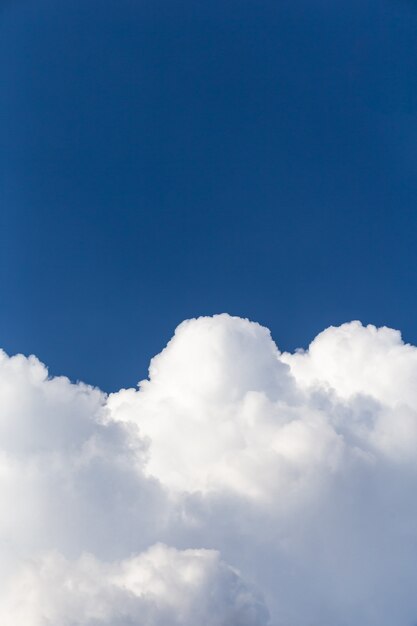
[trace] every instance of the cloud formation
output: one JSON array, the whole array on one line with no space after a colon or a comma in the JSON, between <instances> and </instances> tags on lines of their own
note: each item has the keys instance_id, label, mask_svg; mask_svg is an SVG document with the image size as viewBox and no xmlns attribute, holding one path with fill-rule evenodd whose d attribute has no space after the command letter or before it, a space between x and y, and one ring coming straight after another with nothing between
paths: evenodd
<instances>
[{"instance_id":1,"label":"cloud formation","mask_svg":"<svg viewBox=\"0 0 417 626\"><path fill-rule=\"evenodd\" d=\"M8 626L195 626L351 626L414 626L417 622L417 505L414 498L417 486L417 348L403 343L398 331L353 323L327 329L315 338L308 350L281 354L266 328L241 318L220 315L183 322L165 349L151 361L148 380L109 396L82 383L72 384L65 378L49 378L46 368L34 357L0 355L0 577L0 622Z\"/></svg>"},{"instance_id":2,"label":"cloud formation","mask_svg":"<svg viewBox=\"0 0 417 626\"><path fill-rule=\"evenodd\" d=\"M103 563L89 553L70 563L61 555L53 553L25 566L10 580L4 603L0 608L2 623L9 624L12 615L12 623L38 626L44 624L83 625L129 626L139 624L145 626L194 626L201 623L210 626L225 626L229 624L240 624L249 626L266 625L268 618L267 610L255 593L243 583L238 573L220 561L218 552L206 550L191 550L179 551L158 543L138 556L115 563Z\"/></svg>"}]
</instances>

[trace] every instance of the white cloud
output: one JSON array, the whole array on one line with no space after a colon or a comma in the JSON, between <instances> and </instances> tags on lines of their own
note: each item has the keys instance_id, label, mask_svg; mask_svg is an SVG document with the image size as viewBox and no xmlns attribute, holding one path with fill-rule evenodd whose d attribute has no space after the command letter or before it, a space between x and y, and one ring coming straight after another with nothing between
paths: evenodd
<instances>
[{"instance_id":1,"label":"white cloud","mask_svg":"<svg viewBox=\"0 0 417 626\"><path fill-rule=\"evenodd\" d=\"M417 407L417 348L403 343L399 331L385 327L377 328L372 325L364 326L357 321L337 327L331 327L318 335L311 344L308 351L282 355L281 359L290 365L292 371L297 380L298 385L307 386L320 384L332 388L343 398L348 398L355 394L371 395L378 401L394 406L400 403L407 403Z\"/></svg>"},{"instance_id":2,"label":"white cloud","mask_svg":"<svg viewBox=\"0 0 417 626\"><path fill-rule=\"evenodd\" d=\"M180 551L158 544L138 556L114 563L103 563L91 555L85 555L71 563L59 554L49 554L37 561L26 564L8 581L8 588L0 590L0 599L4 594L0 610L1 623L15 626L42 626L46 625L79 626L91 626L99 624L105 626L194 626L199 623L208 626L225 626L231 624L239 624L247 626L267 626L268 613L260 597L244 583L237 572L222 562L217 552L205 550L192 550Z\"/></svg>"},{"instance_id":3,"label":"white cloud","mask_svg":"<svg viewBox=\"0 0 417 626\"><path fill-rule=\"evenodd\" d=\"M151 362L149 379L138 387L109 395L63 378L49 379L45 368L33 357L0 357L0 575L5 582L0 592L0 623L6 626L161 626L166 624L216 626L344 626L413 626L417 621L417 596L413 585L417 577L417 506L413 497L417 487L417 348L404 344L398 331L353 323L323 331L305 352L280 354L267 329L243 319L222 315L183 322L164 351Z\"/></svg>"}]
</instances>

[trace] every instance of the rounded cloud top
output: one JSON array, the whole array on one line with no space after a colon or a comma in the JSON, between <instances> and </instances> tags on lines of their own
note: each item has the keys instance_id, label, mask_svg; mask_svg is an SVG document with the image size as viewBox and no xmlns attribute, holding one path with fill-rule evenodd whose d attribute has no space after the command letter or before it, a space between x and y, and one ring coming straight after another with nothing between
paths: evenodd
<instances>
[{"instance_id":1,"label":"rounded cloud top","mask_svg":"<svg viewBox=\"0 0 417 626\"><path fill-rule=\"evenodd\" d=\"M186 321L179 325L174 336L163 351L151 361L149 372L151 386L157 388L166 396L177 397L183 402L197 400L221 404L236 401L249 391L261 391L275 396L278 390L286 385L289 369L278 358L278 351L268 329L248 320L223 314L210 317L204 317Z\"/></svg>"}]
</instances>

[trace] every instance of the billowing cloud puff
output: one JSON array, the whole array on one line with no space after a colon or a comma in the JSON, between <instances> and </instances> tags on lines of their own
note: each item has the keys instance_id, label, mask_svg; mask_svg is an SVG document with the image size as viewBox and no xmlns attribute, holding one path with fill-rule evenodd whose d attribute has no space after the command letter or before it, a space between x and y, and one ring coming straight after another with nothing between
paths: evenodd
<instances>
[{"instance_id":1,"label":"billowing cloud puff","mask_svg":"<svg viewBox=\"0 0 417 626\"><path fill-rule=\"evenodd\" d=\"M206 550L192 550L180 551L161 545L155 545L141 555L115 563L102 563L91 555L84 555L75 562L70 562L58 554L45 555L40 561L27 564L13 577L8 582L8 588L0 590L0 599L3 592L3 601L0 607L0 622L10 626L77 625L129 626L137 624L143 626L194 626L198 624L217 626L240 624L247 626L266 626L269 614L259 597L242 581L237 572L220 561L218 553Z\"/></svg>"},{"instance_id":2,"label":"billowing cloud puff","mask_svg":"<svg viewBox=\"0 0 417 626\"><path fill-rule=\"evenodd\" d=\"M242 626L414 626L417 622L417 505L413 496L417 488L417 348L403 343L398 331L353 323L323 331L304 352L280 353L268 330L247 320L222 315L183 322L163 352L151 361L148 381L108 396L93 388L61 378L49 379L45 367L34 358L0 356L0 576L5 582L0 591L0 623L10 626L160 626L165 625Z\"/></svg>"}]
</instances>

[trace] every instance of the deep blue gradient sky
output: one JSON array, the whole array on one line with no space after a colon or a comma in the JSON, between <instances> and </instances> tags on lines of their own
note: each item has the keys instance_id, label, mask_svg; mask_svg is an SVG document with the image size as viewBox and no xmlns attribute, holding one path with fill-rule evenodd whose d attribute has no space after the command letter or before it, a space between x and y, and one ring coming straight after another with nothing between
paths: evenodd
<instances>
[{"instance_id":1,"label":"deep blue gradient sky","mask_svg":"<svg viewBox=\"0 0 417 626\"><path fill-rule=\"evenodd\" d=\"M111 390L132 385L145 376L149 359L163 347L179 322L188 317L225 311L267 324L281 349L303 347L324 327L353 319L401 328L406 340L417 342L416 293L417 245L417 4L410 1L264 0L12 0L0 9L1 75L1 287L0 344L9 352L37 353L54 374L65 374Z\"/></svg>"}]
</instances>

